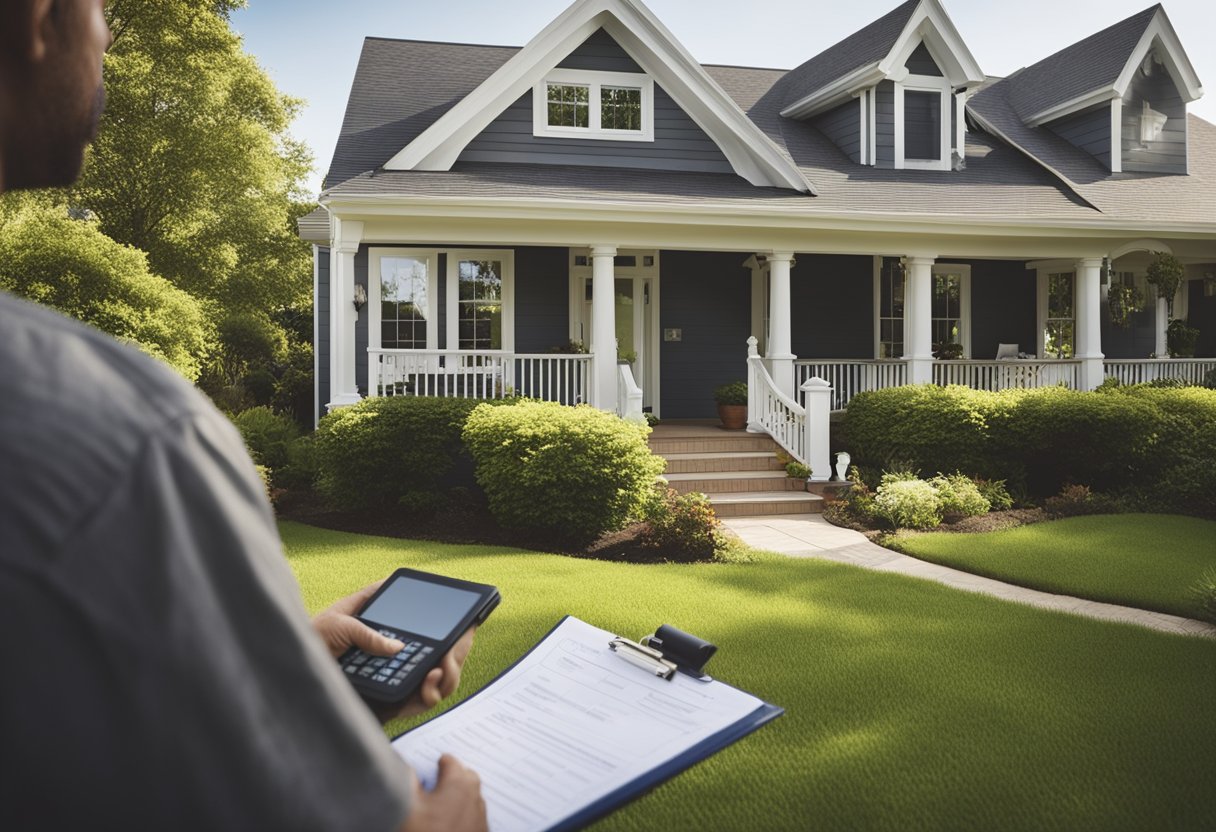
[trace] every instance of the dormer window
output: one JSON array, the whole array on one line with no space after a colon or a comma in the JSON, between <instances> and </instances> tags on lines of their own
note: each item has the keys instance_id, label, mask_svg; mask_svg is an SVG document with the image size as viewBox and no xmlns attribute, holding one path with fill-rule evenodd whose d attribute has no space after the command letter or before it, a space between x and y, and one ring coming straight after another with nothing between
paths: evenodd
<instances>
[{"instance_id":1,"label":"dormer window","mask_svg":"<svg viewBox=\"0 0 1216 832\"><path fill-rule=\"evenodd\" d=\"M909 169L950 170L952 166L952 154L955 150L951 128L951 106L953 98L948 80L942 77L910 75L894 85L895 111L895 167Z\"/></svg>"},{"instance_id":2,"label":"dormer window","mask_svg":"<svg viewBox=\"0 0 1216 832\"><path fill-rule=\"evenodd\" d=\"M648 75L635 73L596 72L580 70L554 70L534 89L534 136L625 141L654 141L653 116L654 83Z\"/></svg>"}]
</instances>

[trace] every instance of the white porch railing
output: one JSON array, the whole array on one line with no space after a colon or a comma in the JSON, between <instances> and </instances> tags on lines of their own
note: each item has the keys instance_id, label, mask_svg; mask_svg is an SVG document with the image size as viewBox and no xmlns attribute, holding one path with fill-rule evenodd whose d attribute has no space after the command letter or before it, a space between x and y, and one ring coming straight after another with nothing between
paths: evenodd
<instances>
[{"instance_id":1,"label":"white porch railing","mask_svg":"<svg viewBox=\"0 0 1216 832\"><path fill-rule=\"evenodd\" d=\"M748 354L748 429L754 432L766 432L797 461L807 465L808 455L806 441L806 412L804 408L781 392L776 385L758 354Z\"/></svg>"},{"instance_id":2,"label":"white porch railing","mask_svg":"<svg viewBox=\"0 0 1216 832\"><path fill-rule=\"evenodd\" d=\"M618 415L625 419L632 420L641 420L645 418L643 412L643 392L636 382L630 365L626 363L618 363L618 394L617 398Z\"/></svg>"},{"instance_id":3,"label":"white porch railing","mask_svg":"<svg viewBox=\"0 0 1216 832\"><path fill-rule=\"evenodd\" d=\"M1207 373L1216 369L1216 359L1165 359L1109 360L1104 361L1105 376L1115 378L1122 384L1127 385L1144 383L1166 378L1179 379L1189 384L1200 385L1204 382Z\"/></svg>"},{"instance_id":4,"label":"white porch railing","mask_svg":"<svg viewBox=\"0 0 1216 832\"><path fill-rule=\"evenodd\" d=\"M515 395L572 405L587 402L591 367L589 355L547 354L519 354L492 352L369 349L369 396L408 395L494 399Z\"/></svg>"},{"instance_id":5,"label":"white porch railing","mask_svg":"<svg viewBox=\"0 0 1216 832\"><path fill-rule=\"evenodd\" d=\"M902 386L907 383L907 371L905 362L897 360L882 360L878 361L835 359L802 359L795 361L795 387L800 388L809 378L818 377L828 382L833 390L831 404L831 410L843 410L851 398L858 393L887 388Z\"/></svg>"},{"instance_id":6,"label":"white porch railing","mask_svg":"<svg viewBox=\"0 0 1216 832\"><path fill-rule=\"evenodd\" d=\"M933 363L933 383L940 385L960 385L979 390L985 390L994 392L1007 389L1032 389L1062 385L1076 390L1079 386L1080 361L1063 360L1013 360L991 361L957 360L938 360Z\"/></svg>"}]
</instances>

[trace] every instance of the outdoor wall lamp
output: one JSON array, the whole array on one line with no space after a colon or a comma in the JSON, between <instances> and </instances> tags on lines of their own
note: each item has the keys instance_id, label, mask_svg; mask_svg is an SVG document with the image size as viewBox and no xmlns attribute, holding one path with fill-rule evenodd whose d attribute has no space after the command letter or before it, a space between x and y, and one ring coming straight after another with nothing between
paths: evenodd
<instances>
[{"instance_id":1,"label":"outdoor wall lamp","mask_svg":"<svg viewBox=\"0 0 1216 832\"><path fill-rule=\"evenodd\" d=\"M361 284L356 284L354 288L353 304L356 311L361 310L367 303L368 297L366 288Z\"/></svg>"}]
</instances>

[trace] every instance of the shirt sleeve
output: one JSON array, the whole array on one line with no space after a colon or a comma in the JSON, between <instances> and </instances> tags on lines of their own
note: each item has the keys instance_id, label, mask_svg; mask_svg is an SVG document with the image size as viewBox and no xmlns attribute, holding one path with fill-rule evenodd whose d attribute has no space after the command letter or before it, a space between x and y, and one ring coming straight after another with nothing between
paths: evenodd
<instances>
[{"instance_id":1,"label":"shirt sleeve","mask_svg":"<svg viewBox=\"0 0 1216 832\"><path fill-rule=\"evenodd\" d=\"M94 829L102 818L124 818L123 828L258 830L392 830L407 817L411 775L312 629L283 553L271 509L237 432L218 414L207 412L174 420L148 438L126 475L113 486L102 505L69 534L49 571L0 576L0 602L38 636L22 646L26 660L39 644L38 679L0 694L6 740L16 734L11 748L34 749L23 774L8 783L59 783ZM23 828L67 828L37 821L75 821L74 809L42 802ZM12 716L22 710L53 715L51 725L20 725ZM9 795L9 811L21 815L22 795Z\"/></svg>"}]
</instances>

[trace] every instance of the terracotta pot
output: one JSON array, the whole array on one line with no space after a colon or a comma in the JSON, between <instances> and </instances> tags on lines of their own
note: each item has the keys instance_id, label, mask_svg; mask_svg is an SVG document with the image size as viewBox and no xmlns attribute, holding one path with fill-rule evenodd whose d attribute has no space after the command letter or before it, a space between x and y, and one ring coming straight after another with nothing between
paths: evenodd
<instances>
[{"instance_id":1,"label":"terracotta pot","mask_svg":"<svg viewBox=\"0 0 1216 832\"><path fill-rule=\"evenodd\" d=\"M745 428L747 423L747 405L724 405L720 404L716 407L724 428L730 430L741 430Z\"/></svg>"}]
</instances>

